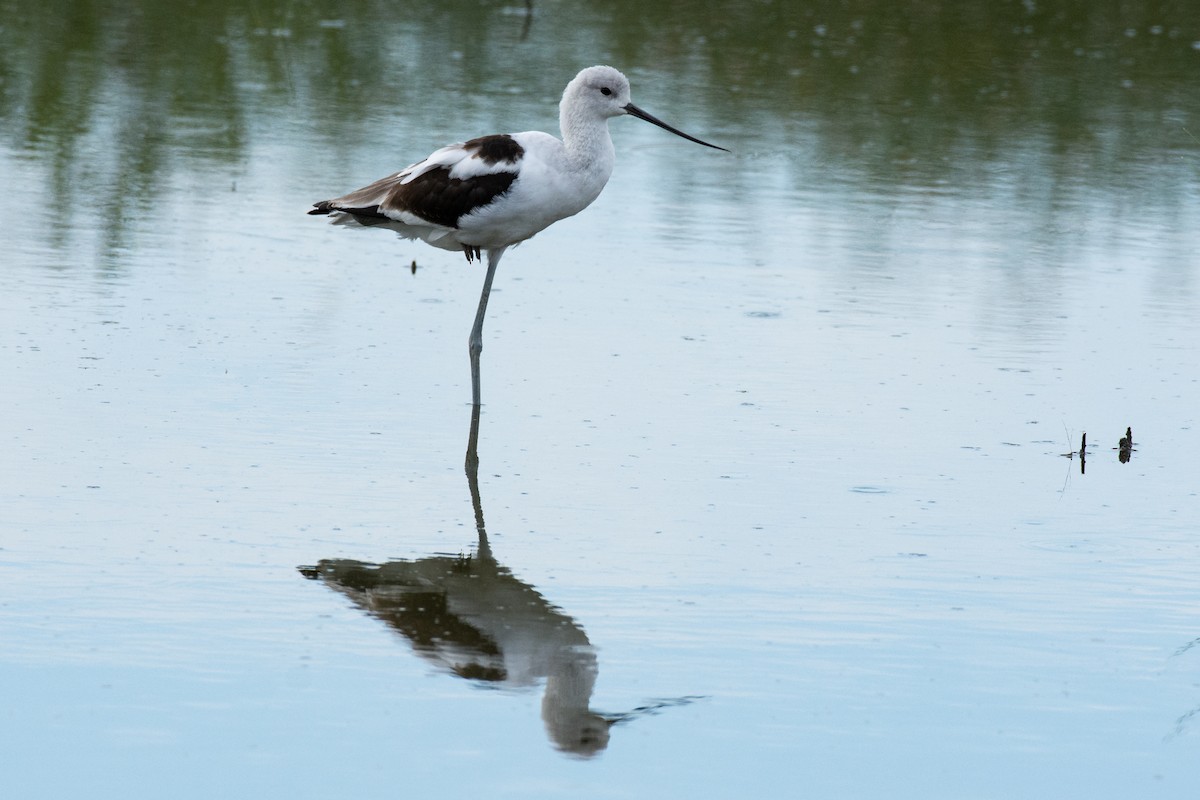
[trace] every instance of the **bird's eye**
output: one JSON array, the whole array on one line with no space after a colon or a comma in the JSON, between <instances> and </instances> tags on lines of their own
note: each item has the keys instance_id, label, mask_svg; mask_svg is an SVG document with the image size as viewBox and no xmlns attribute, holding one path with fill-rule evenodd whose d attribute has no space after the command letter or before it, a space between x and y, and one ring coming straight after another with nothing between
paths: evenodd
<instances>
[{"instance_id":1,"label":"bird's eye","mask_svg":"<svg viewBox=\"0 0 1200 800\"><path fill-rule=\"evenodd\" d=\"M603 95L608 96L612 95L612 90L607 87L602 87L600 90Z\"/></svg>"}]
</instances>

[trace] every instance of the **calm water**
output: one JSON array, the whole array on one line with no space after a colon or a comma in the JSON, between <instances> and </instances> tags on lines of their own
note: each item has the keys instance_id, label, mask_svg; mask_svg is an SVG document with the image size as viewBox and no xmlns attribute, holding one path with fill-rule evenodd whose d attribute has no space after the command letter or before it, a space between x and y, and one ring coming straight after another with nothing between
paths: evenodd
<instances>
[{"instance_id":1,"label":"calm water","mask_svg":"<svg viewBox=\"0 0 1200 800\"><path fill-rule=\"evenodd\" d=\"M0 231L0 460L5 506L0 516L0 737L7 793L24 798L363 796L964 798L1189 797L1200 778L1200 269L1200 11L1191 3L699 3L523 4L53 2L39 6L0 0L0 183L10 204ZM618 170L596 205L506 255L485 327L479 483L462 470L471 412L466 340L483 273L456 255L304 216L309 204L385 175L448 142L492 131L554 128L565 81L590 63L613 63L630 76L638 105L734 154L704 150L634 120L613 120ZM1129 426L1135 443L1125 462L1118 443Z\"/></svg>"}]
</instances>

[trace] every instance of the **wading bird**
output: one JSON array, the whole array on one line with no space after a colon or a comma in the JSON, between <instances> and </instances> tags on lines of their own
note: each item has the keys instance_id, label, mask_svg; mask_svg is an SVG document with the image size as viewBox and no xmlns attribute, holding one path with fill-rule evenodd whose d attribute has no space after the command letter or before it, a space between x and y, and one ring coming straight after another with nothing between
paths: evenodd
<instances>
[{"instance_id":1,"label":"wading bird","mask_svg":"<svg viewBox=\"0 0 1200 800\"><path fill-rule=\"evenodd\" d=\"M316 203L309 214L335 214L338 222L390 228L406 238L417 239L443 249L463 252L470 263L487 253L487 270L475 320L469 338L473 407L480 407L479 355L482 348L482 326L496 267L507 248L528 239L555 222L582 211L597 198L611 175L616 156L606 123L610 118L629 114L703 146L725 150L679 131L631 103L629 81L620 71L604 65L582 70L566 87L560 105L561 140L539 131L484 136L445 147L395 174L337 198Z\"/></svg>"}]
</instances>

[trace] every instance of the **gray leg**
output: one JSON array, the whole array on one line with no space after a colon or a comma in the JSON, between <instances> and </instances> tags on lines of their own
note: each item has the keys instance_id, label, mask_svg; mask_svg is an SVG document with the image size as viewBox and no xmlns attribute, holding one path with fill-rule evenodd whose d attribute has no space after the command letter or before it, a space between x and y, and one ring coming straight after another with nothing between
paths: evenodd
<instances>
[{"instance_id":1,"label":"gray leg","mask_svg":"<svg viewBox=\"0 0 1200 800\"><path fill-rule=\"evenodd\" d=\"M496 268L506 248L488 249L488 266L476 316L469 338L469 345L472 379L473 406L477 408L481 403L479 357L482 347L482 328L492 284Z\"/></svg>"}]
</instances>

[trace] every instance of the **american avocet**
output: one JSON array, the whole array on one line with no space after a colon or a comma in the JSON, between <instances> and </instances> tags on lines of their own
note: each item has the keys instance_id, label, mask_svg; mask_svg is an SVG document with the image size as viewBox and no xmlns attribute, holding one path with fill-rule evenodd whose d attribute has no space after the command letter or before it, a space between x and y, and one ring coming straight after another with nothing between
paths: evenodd
<instances>
[{"instance_id":1,"label":"american avocet","mask_svg":"<svg viewBox=\"0 0 1200 800\"><path fill-rule=\"evenodd\" d=\"M399 172L346 195L317 203L309 214L337 214L339 222L391 228L405 238L419 239L442 249L463 251L469 263L487 253L488 267L469 343L474 407L480 406L479 354L482 348L482 327L496 266L507 248L528 239L555 222L578 213L595 200L611 175L616 157L607 126L607 119L627 114L649 122L686 139L714 149L726 150L691 136L654 117L631 103L628 78L610 66L595 66L582 70L566 87L560 105L561 140L539 131L484 136L448 146Z\"/></svg>"}]
</instances>

